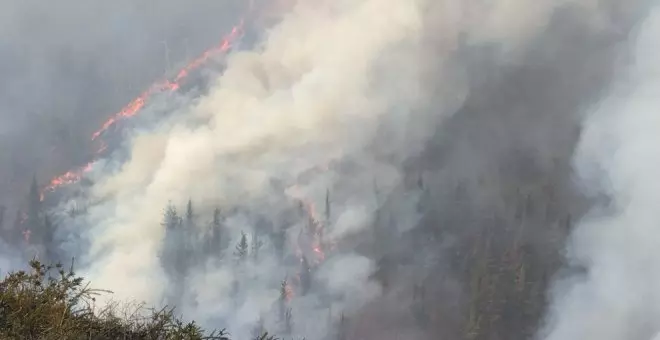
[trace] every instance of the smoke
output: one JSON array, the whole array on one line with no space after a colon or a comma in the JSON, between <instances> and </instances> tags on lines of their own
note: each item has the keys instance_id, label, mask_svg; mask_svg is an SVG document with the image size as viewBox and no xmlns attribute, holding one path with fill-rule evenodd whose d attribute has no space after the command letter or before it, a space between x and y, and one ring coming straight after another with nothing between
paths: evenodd
<instances>
[{"instance_id":1,"label":"smoke","mask_svg":"<svg viewBox=\"0 0 660 340\"><path fill-rule=\"evenodd\" d=\"M660 11L656 6L640 26L631 47L629 64L621 74L609 94L586 115L583 125L584 129L576 157L576 166L583 181L592 194L608 197L607 202L596 207L581 223L574 233L569 244L569 259L573 264L588 269L585 274L560 281L555 289L554 300L544 339L653 339L660 330L657 287L658 280L657 227L660 218L655 207L659 191L656 179L660 157L657 134L660 122L658 118L659 70L656 61L660 55L655 47L660 35Z\"/></svg>"},{"instance_id":2,"label":"smoke","mask_svg":"<svg viewBox=\"0 0 660 340\"><path fill-rule=\"evenodd\" d=\"M297 186L304 199L320 201L328 188L338 202L368 202L373 205L372 182L382 183L384 189L396 182L399 175L395 165L379 160L367 151L385 116L399 124L406 124L419 95L417 60L420 53L421 9L417 2L399 1L384 7L381 1L363 1L358 3L339 2L299 3L283 21L270 31L261 48L254 51L237 52L229 57L226 69L207 95L194 104L188 117L206 122L200 126L183 118L179 124L135 139L130 160L115 174L98 180L92 195L112 202L89 210L92 220L99 219L90 234L90 257L100 256L87 273L94 285L114 290L114 298L144 300L156 304L167 290L155 282L164 282L158 256L163 238L162 213L169 200L181 207L190 198L202 203L199 209L208 212L214 203L222 207L249 206L266 215L286 207L287 191L275 192L270 183L276 180L291 188ZM204 303L186 314L207 322L211 316L228 319L234 333L243 334L277 301L279 283L288 273L272 259L266 258L243 268L244 272L223 276L226 283L235 276L249 292L238 306L210 313L198 313L230 299L230 291L209 293L205 287L197 287ZM373 267L370 259L356 253L328 260L318 278L327 282L329 295L341 294L341 301L359 301L367 297L363 288L373 285L367 281ZM303 173L336 162L355 162L359 170L353 178L344 179L339 171L331 169L312 176L304 183L297 183ZM325 310L311 314L320 297L310 296L293 302L293 311L301 310L301 320L328 318ZM325 334L321 324L298 321L295 331L301 334ZM248 217L247 222L235 219L227 222L236 243L239 232L253 230ZM228 268L211 265L192 282L207 282Z\"/></svg>"},{"instance_id":3,"label":"smoke","mask_svg":"<svg viewBox=\"0 0 660 340\"><path fill-rule=\"evenodd\" d=\"M490 222L470 223L484 212L514 210L504 206L512 181L532 185L537 167L553 176L555 158L571 154L572 114L584 101L599 72L611 65L607 55L600 58L597 47L576 48L584 41L559 42L576 32L600 31L616 31L617 6L595 1L544 1L504 0L486 4L481 1L366 0L350 1L300 1L296 3L253 49L230 53L224 73L211 79L210 91L197 99L179 98L185 108L153 128L135 132L113 159L96 163L90 176L94 184L85 194L92 204L83 220L68 220L63 247L82 258L83 274L97 287L114 291L113 300L141 300L153 305L175 301L180 312L211 327L224 324L238 337L246 336L259 321L276 334L283 329L284 304L294 314L291 334L319 338L334 332L341 315L378 309L384 321L392 314L409 314L409 302L401 303L404 289L435 269L435 279L450 271L428 263L446 263L443 251L458 241L449 237L397 243L419 229L439 228L433 217L451 209L451 201L444 195L455 182L466 181L475 211L462 210L466 217L441 226L450 231L469 232ZM170 243L162 214L170 202L181 210L190 198L195 203L197 233L208 236L211 211L221 208L230 239L221 259L193 261L183 285L167 275L162 252ZM404 267L385 297L385 286L377 280L380 263L374 259L390 255L423 268ZM291 218L299 199L304 213L324 222L327 246L321 249L304 235L310 224L303 215ZM263 240L261 254L238 266L235 251L243 232L247 233L250 252ZM260 231L265 228L286 232L287 252L282 260L272 255L277 245ZM442 301L450 305L461 298L463 287L444 276L437 285L446 291ZM304 261L309 261L314 270L312 290L302 295ZM409 339L424 339L420 326L405 325L401 331ZM282 303L281 280L295 286L292 300ZM564 10L577 16L580 22L556 19ZM539 154L529 162L517 153L521 148ZM325 199L331 202L331 216L321 217ZM443 212L419 207L447 204ZM435 142L454 152L435 153ZM387 335L370 330L370 338L385 339ZM511 93L512 88L522 92L523 100ZM186 240L191 236L179 232L177 239ZM273 224L262 229L263 218ZM492 171L493 158L501 168Z\"/></svg>"},{"instance_id":4,"label":"smoke","mask_svg":"<svg viewBox=\"0 0 660 340\"><path fill-rule=\"evenodd\" d=\"M0 198L0 204L7 207L7 215L13 219L18 208L24 208L23 201L33 175L42 183L57 174L88 162L95 146L89 142L89 137L106 118L144 90L152 82L220 40L247 5L245 1L150 1L137 3L130 1L111 2L70 0L46 4L36 1L2 0L0 19L0 69L3 79L0 89Z\"/></svg>"}]
</instances>

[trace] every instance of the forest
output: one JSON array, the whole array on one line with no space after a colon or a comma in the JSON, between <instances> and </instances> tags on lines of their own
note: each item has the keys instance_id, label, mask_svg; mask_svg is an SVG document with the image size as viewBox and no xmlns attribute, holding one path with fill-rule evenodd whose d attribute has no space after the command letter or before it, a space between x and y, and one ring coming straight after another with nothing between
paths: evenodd
<instances>
[{"instance_id":1,"label":"forest","mask_svg":"<svg viewBox=\"0 0 660 340\"><path fill-rule=\"evenodd\" d=\"M30 179L24 189L0 192L0 246L0 339L435 340L648 340L658 331L653 287L655 214L655 169L655 100L635 93L658 94L651 80L642 81L657 60L650 51L660 30L647 32L644 0L622 5L615 1L568 1L560 6L551 1L538 1L538 7L516 1L463 7L459 2L357 0L353 3L318 0L325 6L303 1L268 29L249 27L257 41L231 50L243 31L243 18L216 46L218 70L202 68L207 52L190 64L201 69L188 84L182 80L192 71L188 65L152 86L106 122L83 148L101 150L55 177L48 165L19 171ZM602 317L610 326L597 328L594 321Z\"/></svg>"}]
</instances>

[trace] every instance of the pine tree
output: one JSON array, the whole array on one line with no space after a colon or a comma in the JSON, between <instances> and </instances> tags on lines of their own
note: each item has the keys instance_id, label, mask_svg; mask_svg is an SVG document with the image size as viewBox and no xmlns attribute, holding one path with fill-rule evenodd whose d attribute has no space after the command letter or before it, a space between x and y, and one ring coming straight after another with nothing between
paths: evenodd
<instances>
[{"instance_id":1,"label":"pine tree","mask_svg":"<svg viewBox=\"0 0 660 340\"><path fill-rule=\"evenodd\" d=\"M239 280L235 277L234 277L231 284L230 295L237 307L238 303L238 301L236 300L239 295L240 291L240 284Z\"/></svg>"},{"instance_id":2,"label":"pine tree","mask_svg":"<svg viewBox=\"0 0 660 340\"><path fill-rule=\"evenodd\" d=\"M311 287L311 268L308 261L306 257L303 256L301 267L300 281L301 287L301 295L306 295L309 291Z\"/></svg>"},{"instance_id":3,"label":"pine tree","mask_svg":"<svg viewBox=\"0 0 660 340\"><path fill-rule=\"evenodd\" d=\"M1 231L4 227L4 222L6 210L6 208L4 205L0 205L0 229Z\"/></svg>"},{"instance_id":4,"label":"pine tree","mask_svg":"<svg viewBox=\"0 0 660 340\"><path fill-rule=\"evenodd\" d=\"M293 321L292 310L291 308L287 308L285 312L284 327L283 334L290 335L293 331Z\"/></svg>"},{"instance_id":5,"label":"pine tree","mask_svg":"<svg viewBox=\"0 0 660 340\"><path fill-rule=\"evenodd\" d=\"M340 314L340 318L339 322L337 326L337 334L336 339L339 340L347 340L348 338L348 322L346 318L344 313Z\"/></svg>"},{"instance_id":6,"label":"pine tree","mask_svg":"<svg viewBox=\"0 0 660 340\"><path fill-rule=\"evenodd\" d=\"M249 244L248 246L247 235L243 232L241 232L241 238L236 246L235 255L238 261L243 261L247 258L248 254Z\"/></svg>"},{"instance_id":7,"label":"pine tree","mask_svg":"<svg viewBox=\"0 0 660 340\"><path fill-rule=\"evenodd\" d=\"M214 248L217 247L221 252L225 250L228 246L228 242L229 238L225 234L225 228L220 208L216 208L213 213L212 228L212 243Z\"/></svg>"},{"instance_id":8,"label":"pine tree","mask_svg":"<svg viewBox=\"0 0 660 340\"><path fill-rule=\"evenodd\" d=\"M43 224L44 228L43 247L44 247L46 260L50 263L57 263L59 259L57 257L55 242L54 238L55 230L55 226L52 222L48 215L44 216L44 220Z\"/></svg>"},{"instance_id":9,"label":"pine tree","mask_svg":"<svg viewBox=\"0 0 660 340\"><path fill-rule=\"evenodd\" d=\"M0 205L0 240L2 240L8 243L12 242L10 232L10 230L6 229L4 223L5 221L6 207L2 205Z\"/></svg>"},{"instance_id":10,"label":"pine tree","mask_svg":"<svg viewBox=\"0 0 660 340\"><path fill-rule=\"evenodd\" d=\"M421 285L415 285L414 287L413 294L412 313L419 327L424 328L428 326L429 322L429 318L425 293L425 287L422 283Z\"/></svg>"},{"instance_id":11,"label":"pine tree","mask_svg":"<svg viewBox=\"0 0 660 340\"><path fill-rule=\"evenodd\" d=\"M195 223L195 217L192 200L189 198L186 208L185 220L185 224L182 237L183 247L183 257L189 262L195 262L195 260L199 260L201 257L200 249L196 245L198 237L197 236L197 229Z\"/></svg>"},{"instance_id":12,"label":"pine tree","mask_svg":"<svg viewBox=\"0 0 660 340\"><path fill-rule=\"evenodd\" d=\"M10 242L13 242L21 245L24 239L23 234L25 226L25 220L23 211L19 208L16 212L16 215L14 219L13 226L9 235Z\"/></svg>"},{"instance_id":13,"label":"pine tree","mask_svg":"<svg viewBox=\"0 0 660 340\"><path fill-rule=\"evenodd\" d=\"M385 290L389 287L389 279L391 267L391 262L388 256L385 255L378 260L376 264L376 268L375 272L371 276L371 278L377 280Z\"/></svg>"},{"instance_id":14,"label":"pine tree","mask_svg":"<svg viewBox=\"0 0 660 340\"><path fill-rule=\"evenodd\" d=\"M166 207L162 224L166 229L166 231L176 230L181 224L181 219L179 216L175 206L170 202L167 207Z\"/></svg>"},{"instance_id":15,"label":"pine tree","mask_svg":"<svg viewBox=\"0 0 660 340\"><path fill-rule=\"evenodd\" d=\"M329 223L331 216L330 194L330 190L328 188L326 192L325 207L325 217L327 224Z\"/></svg>"},{"instance_id":16,"label":"pine tree","mask_svg":"<svg viewBox=\"0 0 660 340\"><path fill-rule=\"evenodd\" d=\"M39 211L41 207L41 201L36 176L33 176L33 177L30 188L28 200L28 205L29 213L34 213Z\"/></svg>"},{"instance_id":17,"label":"pine tree","mask_svg":"<svg viewBox=\"0 0 660 340\"><path fill-rule=\"evenodd\" d=\"M254 261L258 261L259 251L263 245L263 243L259 238L258 232L254 231L252 235L252 256Z\"/></svg>"},{"instance_id":18,"label":"pine tree","mask_svg":"<svg viewBox=\"0 0 660 340\"><path fill-rule=\"evenodd\" d=\"M163 245L160 257L162 266L167 274L173 279L175 279L181 275L184 269L184 264L182 261L180 251L180 228L182 221L175 206L171 203L169 203L165 210L162 223L161 224L165 229L164 245Z\"/></svg>"},{"instance_id":19,"label":"pine tree","mask_svg":"<svg viewBox=\"0 0 660 340\"><path fill-rule=\"evenodd\" d=\"M195 216L193 210L193 206L192 201L193 200L189 199L186 209L186 213L185 217L187 226L189 228L193 227L194 223L194 220Z\"/></svg>"},{"instance_id":20,"label":"pine tree","mask_svg":"<svg viewBox=\"0 0 660 340\"><path fill-rule=\"evenodd\" d=\"M44 235L43 224L41 201L36 176L34 176L32 180L29 192L27 206L27 218L25 222L25 229L30 230L33 234L33 238L42 244Z\"/></svg>"},{"instance_id":21,"label":"pine tree","mask_svg":"<svg viewBox=\"0 0 660 340\"><path fill-rule=\"evenodd\" d=\"M564 223L564 228L567 233L571 231L573 227L572 215L569 213L566 217Z\"/></svg>"},{"instance_id":22,"label":"pine tree","mask_svg":"<svg viewBox=\"0 0 660 340\"><path fill-rule=\"evenodd\" d=\"M286 231L284 228L280 228L271 235L272 241L277 255L280 260L284 258L285 249L286 241Z\"/></svg>"},{"instance_id":23,"label":"pine tree","mask_svg":"<svg viewBox=\"0 0 660 340\"><path fill-rule=\"evenodd\" d=\"M289 295L289 291L288 282L286 278L281 282L280 293L280 295L278 301L278 310L279 318L281 322L284 322L286 316L287 302L288 304Z\"/></svg>"},{"instance_id":24,"label":"pine tree","mask_svg":"<svg viewBox=\"0 0 660 340\"><path fill-rule=\"evenodd\" d=\"M264 316L260 316L257 322L252 330L252 336L254 339L258 339L265 334L267 334L267 332L265 328L265 323L263 317Z\"/></svg>"}]
</instances>

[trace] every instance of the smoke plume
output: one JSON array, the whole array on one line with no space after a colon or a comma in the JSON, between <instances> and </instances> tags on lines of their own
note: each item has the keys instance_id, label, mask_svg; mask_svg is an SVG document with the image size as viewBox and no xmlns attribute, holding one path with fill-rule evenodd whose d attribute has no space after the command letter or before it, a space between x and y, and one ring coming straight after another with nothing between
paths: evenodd
<instances>
[{"instance_id":1,"label":"smoke plume","mask_svg":"<svg viewBox=\"0 0 660 340\"><path fill-rule=\"evenodd\" d=\"M598 205L581 222L569 242L569 258L572 264L586 268L586 273L560 281L554 290L556 299L547 326L545 339L653 339L660 330L657 288L658 277L657 238L657 227L660 217L655 206L660 191L655 180L660 160L657 144L658 118L659 70L656 61L660 56L655 46L660 36L660 11L656 8L650 12L636 32L627 65L614 84L611 91L585 116L583 132L576 157L576 166L582 181L592 195L607 198L604 203Z\"/></svg>"},{"instance_id":2,"label":"smoke plume","mask_svg":"<svg viewBox=\"0 0 660 340\"><path fill-rule=\"evenodd\" d=\"M581 216L593 199L582 195L580 189L606 186L611 204L590 214L573 235L571 258L590 269L586 279L556 285L544 335L552 339L646 339L654 335L652 299L652 198L652 151L653 105L652 56L642 48L619 97L607 99L584 123L580 137L580 112L606 89L642 0L622 5L616 1L580 0L544 1L368 0L303 0L277 3L278 21L264 31L252 48L230 52L222 73L208 76L209 88L200 96L178 96L145 108L141 129L133 131L109 157L93 164L88 175L91 186L58 207L61 212L79 204L89 205L83 216L58 215L60 248L77 257L84 276L96 287L114 291L102 300L143 301L151 305L174 304L182 314L209 327L226 326L237 338L246 338L257 328L310 339L411 339L461 338L491 332L478 339L525 338L546 307L534 306L532 320L509 318L505 327L473 316L516 309L487 293L525 290L525 280L535 280L529 294L544 294L548 274L561 266L554 261L572 216ZM586 185L574 187L570 161L579 138L577 165ZM219 225L226 231L213 258L206 253ZM515 262L512 272L496 272L490 278L493 261ZM637 46L649 46L655 33L642 34ZM185 258L169 257L176 248L185 249ZM174 111L159 120L148 112ZM622 294L631 277L637 286ZM350 327L352 337L335 336ZM256 2L252 7L264 11L267 4ZM610 322L597 329L595 321ZM605 145L618 148L614 154Z\"/></svg>"}]
</instances>

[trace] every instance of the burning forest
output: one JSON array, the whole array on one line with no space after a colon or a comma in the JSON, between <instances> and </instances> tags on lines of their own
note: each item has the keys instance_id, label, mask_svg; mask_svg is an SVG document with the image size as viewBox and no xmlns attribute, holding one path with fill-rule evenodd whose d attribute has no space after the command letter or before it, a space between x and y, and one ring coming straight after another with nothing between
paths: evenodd
<instances>
[{"instance_id":1,"label":"burning forest","mask_svg":"<svg viewBox=\"0 0 660 340\"><path fill-rule=\"evenodd\" d=\"M76 158L67 172L33 177L26 199L11 207L0 205L1 267L20 269L18 262L34 258L50 264L75 260L77 271L96 288L112 291L93 300L102 308L124 301L174 307L185 319L207 328L227 328L233 339L259 339L266 332L284 339L334 340L529 339L652 340L660 333L655 301L655 252L654 171L660 157L655 139L658 84L653 43L660 37L658 8L647 1L523 1L495 1L487 5L477 1L383 0L261 0L242 3L232 15L232 26L197 56L181 56L164 41L166 74L134 98L81 138L92 152Z\"/></svg>"}]
</instances>

